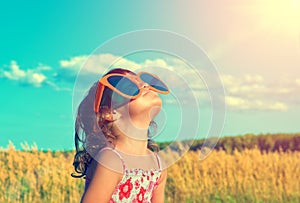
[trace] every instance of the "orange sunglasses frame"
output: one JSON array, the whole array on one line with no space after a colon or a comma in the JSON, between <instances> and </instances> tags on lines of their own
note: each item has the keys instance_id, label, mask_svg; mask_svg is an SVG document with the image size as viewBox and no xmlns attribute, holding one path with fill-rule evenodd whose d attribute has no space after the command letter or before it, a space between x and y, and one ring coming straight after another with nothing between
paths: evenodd
<instances>
[{"instance_id":1,"label":"orange sunglasses frame","mask_svg":"<svg viewBox=\"0 0 300 203\"><path fill-rule=\"evenodd\" d=\"M103 93L105 87L107 87L116 92L122 96L126 98L136 99L137 98L141 95L142 92L140 90L139 93L137 95L133 96L125 94L109 83L107 79L112 76L121 76L126 78L133 82L133 83L137 85L137 86L139 90L142 88L139 88L139 84L130 77L126 75L117 73L112 73L104 76L98 81L98 85L95 97L94 106L94 110L97 114L98 112L99 106L101 102ZM146 72L139 72L137 75L140 80L144 82L140 77L140 75L145 74L151 75L152 76L157 79L164 85L168 88L167 86L159 77L153 74ZM167 94L170 92L169 89L166 90L168 91L162 91L155 88L150 85L148 87L149 89L159 93L162 94Z\"/></svg>"}]
</instances>

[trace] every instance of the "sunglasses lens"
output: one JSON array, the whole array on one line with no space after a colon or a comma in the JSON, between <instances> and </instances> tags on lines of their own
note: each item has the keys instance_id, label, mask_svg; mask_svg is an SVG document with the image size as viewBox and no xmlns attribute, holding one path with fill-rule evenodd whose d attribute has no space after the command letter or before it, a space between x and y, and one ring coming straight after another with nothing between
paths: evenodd
<instances>
[{"instance_id":1,"label":"sunglasses lens","mask_svg":"<svg viewBox=\"0 0 300 203\"><path fill-rule=\"evenodd\" d=\"M139 93L139 89L138 86L129 79L125 77L121 76L111 76L107 78L107 80L110 84L123 93L129 96L135 96Z\"/></svg>"},{"instance_id":2,"label":"sunglasses lens","mask_svg":"<svg viewBox=\"0 0 300 203\"><path fill-rule=\"evenodd\" d=\"M166 92L168 91L168 87L159 79L149 74L145 73L144 73L140 75L141 80L142 80L154 88L158 90Z\"/></svg>"}]
</instances>

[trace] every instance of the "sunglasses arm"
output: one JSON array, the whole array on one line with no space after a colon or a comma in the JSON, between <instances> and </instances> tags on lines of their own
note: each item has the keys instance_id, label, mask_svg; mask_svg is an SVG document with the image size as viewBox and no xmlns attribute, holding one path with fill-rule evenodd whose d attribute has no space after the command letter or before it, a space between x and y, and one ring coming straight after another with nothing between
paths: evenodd
<instances>
[{"instance_id":1,"label":"sunglasses arm","mask_svg":"<svg viewBox=\"0 0 300 203\"><path fill-rule=\"evenodd\" d=\"M102 96L105 86L99 82L98 81L98 85L95 97L94 104L94 112L98 113L99 111L99 107L101 102Z\"/></svg>"}]
</instances>

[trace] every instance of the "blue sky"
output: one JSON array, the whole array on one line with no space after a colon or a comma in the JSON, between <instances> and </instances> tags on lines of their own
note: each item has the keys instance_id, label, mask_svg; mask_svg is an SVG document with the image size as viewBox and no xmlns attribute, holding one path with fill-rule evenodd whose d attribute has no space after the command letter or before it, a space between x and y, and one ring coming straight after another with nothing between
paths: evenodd
<instances>
[{"instance_id":1,"label":"blue sky","mask_svg":"<svg viewBox=\"0 0 300 203\"><path fill-rule=\"evenodd\" d=\"M107 40L124 33L140 29L163 29L184 35L202 47L217 67L226 91L227 112L225 125L222 135L235 135L249 133L273 133L282 132L291 133L300 131L298 123L300 110L300 22L300 1L280 1L276 3L266 0L263 4L256 1L231 2L207 1L164 1L139 1L103 3L99 1L92 1L88 3L69 1L40 2L36 1L7 1L0 6L0 87L1 93L0 126L0 145L5 147L10 139L18 147L20 142L28 141L31 145L35 141L40 148L62 149L73 147L72 91L76 74L86 57Z\"/></svg>"}]
</instances>

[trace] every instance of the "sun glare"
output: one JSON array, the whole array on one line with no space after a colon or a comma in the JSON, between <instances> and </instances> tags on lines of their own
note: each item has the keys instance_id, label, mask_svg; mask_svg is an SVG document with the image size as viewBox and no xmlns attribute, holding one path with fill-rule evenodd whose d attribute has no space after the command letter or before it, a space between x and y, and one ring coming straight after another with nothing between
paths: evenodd
<instances>
[{"instance_id":1,"label":"sun glare","mask_svg":"<svg viewBox=\"0 0 300 203\"><path fill-rule=\"evenodd\" d=\"M293 34L299 35L300 29L300 0L271 0L269 1L263 1L264 3L257 5L257 9L255 9L254 13L258 12L257 13L259 18L257 19L262 28L267 29L271 31L278 31L282 32L286 34Z\"/></svg>"},{"instance_id":2,"label":"sun glare","mask_svg":"<svg viewBox=\"0 0 300 203\"><path fill-rule=\"evenodd\" d=\"M291 0L291 5L292 9L293 9L299 12L300 6L300 1L298 0Z\"/></svg>"}]
</instances>

